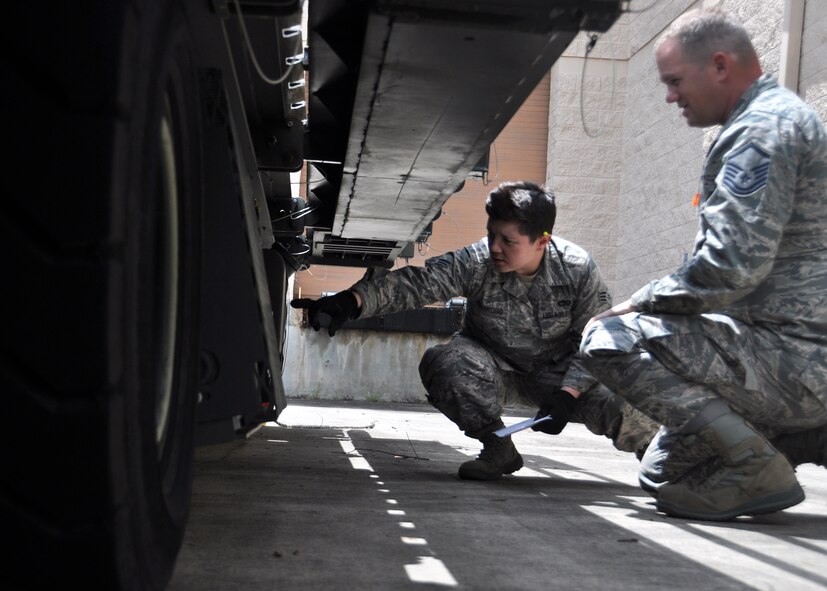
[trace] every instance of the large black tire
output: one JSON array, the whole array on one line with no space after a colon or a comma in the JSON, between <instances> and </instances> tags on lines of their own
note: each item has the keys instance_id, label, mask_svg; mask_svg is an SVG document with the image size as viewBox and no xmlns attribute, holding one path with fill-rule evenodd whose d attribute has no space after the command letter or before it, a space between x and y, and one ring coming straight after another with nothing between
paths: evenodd
<instances>
[{"instance_id":1,"label":"large black tire","mask_svg":"<svg viewBox=\"0 0 827 591\"><path fill-rule=\"evenodd\" d=\"M5 159L0 204L0 254L3 272L0 335L0 530L3 542L0 588L23 588L162 589L171 575L186 523L191 489L196 392L201 176L201 144L197 73L192 58L185 9L176 1L123 2L101 1L10 5L2 61Z\"/></svg>"}]
</instances>

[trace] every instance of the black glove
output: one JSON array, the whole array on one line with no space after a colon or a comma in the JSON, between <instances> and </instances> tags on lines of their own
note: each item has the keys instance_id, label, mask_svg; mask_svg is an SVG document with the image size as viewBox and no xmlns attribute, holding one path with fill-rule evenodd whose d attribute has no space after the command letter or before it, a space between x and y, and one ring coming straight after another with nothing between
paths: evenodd
<instances>
[{"instance_id":1,"label":"black glove","mask_svg":"<svg viewBox=\"0 0 827 591\"><path fill-rule=\"evenodd\" d=\"M565 390L559 389L553 392L549 400L541 407L535 418L538 419L547 416L551 416L552 418L532 426L532 430L539 431L554 435L561 433L568 421L577 403L577 399Z\"/></svg>"},{"instance_id":2,"label":"black glove","mask_svg":"<svg viewBox=\"0 0 827 591\"><path fill-rule=\"evenodd\" d=\"M305 298L292 300L290 305L294 308L307 309L309 313L309 323L315 331L320 331L319 313L323 312L331 317L327 333L332 337L335 333L347 320L357 318L360 313L356 297L350 290L338 292L334 295L320 298L316 300Z\"/></svg>"}]
</instances>

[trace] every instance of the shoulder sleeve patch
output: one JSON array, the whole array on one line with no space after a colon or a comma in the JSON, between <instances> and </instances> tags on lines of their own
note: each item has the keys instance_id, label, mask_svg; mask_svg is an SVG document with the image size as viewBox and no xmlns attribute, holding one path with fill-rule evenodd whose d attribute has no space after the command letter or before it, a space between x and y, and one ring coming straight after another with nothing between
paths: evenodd
<instances>
[{"instance_id":1,"label":"shoulder sleeve patch","mask_svg":"<svg viewBox=\"0 0 827 591\"><path fill-rule=\"evenodd\" d=\"M750 142L728 156L722 175L722 184L729 193L736 197L747 197L767 185L770 162L770 155L754 144Z\"/></svg>"}]
</instances>

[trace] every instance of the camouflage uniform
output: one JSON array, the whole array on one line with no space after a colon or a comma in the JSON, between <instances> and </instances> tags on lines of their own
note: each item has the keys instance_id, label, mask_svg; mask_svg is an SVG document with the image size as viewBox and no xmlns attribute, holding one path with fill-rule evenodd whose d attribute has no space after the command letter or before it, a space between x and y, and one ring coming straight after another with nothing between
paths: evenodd
<instances>
[{"instance_id":1,"label":"camouflage uniform","mask_svg":"<svg viewBox=\"0 0 827 591\"><path fill-rule=\"evenodd\" d=\"M768 437L827 426L827 135L816 114L795 95L764 74L743 94L707 156L701 182L700 225L693 256L675 273L651 282L633 295L630 302L639 312L598 321L585 336L581 349L585 361L599 379L647 415L670 428L680 429L710 401L721 398Z\"/></svg>"},{"instance_id":2,"label":"camouflage uniform","mask_svg":"<svg viewBox=\"0 0 827 591\"><path fill-rule=\"evenodd\" d=\"M427 260L424 267L409 266L389 273L369 273L351 288L361 296L363 317L415 308L457 296L467 297L467 307L462 328L449 342L426 350L419 367L429 401L471 437L481 438L501 416L503 404L522 402L539 408L545 397L564 384L582 392L574 416L594 432L611 438L619 450L641 452L657 429L655 424L603 387L585 370L577 356L582 329L590 317L610 306L610 296L590 255L576 245L559 238L549 244L535 278L527 289L516 273L500 273L491 265L487 239L467 247Z\"/></svg>"}]
</instances>

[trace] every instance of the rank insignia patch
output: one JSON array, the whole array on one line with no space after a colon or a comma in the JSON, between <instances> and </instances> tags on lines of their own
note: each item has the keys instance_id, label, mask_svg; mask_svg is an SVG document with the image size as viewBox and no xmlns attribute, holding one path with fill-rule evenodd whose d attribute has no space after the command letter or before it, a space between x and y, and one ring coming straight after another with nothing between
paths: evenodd
<instances>
[{"instance_id":1,"label":"rank insignia patch","mask_svg":"<svg viewBox=\"0 0 827 591\"><path fill-rule=\"evenodd\" d=\"M770 161L769 155L760 148L750 143L729 156L724 167L722 185L735 197L746 197L756 192L767 184Z\"/></svg>"}]
</instances>

